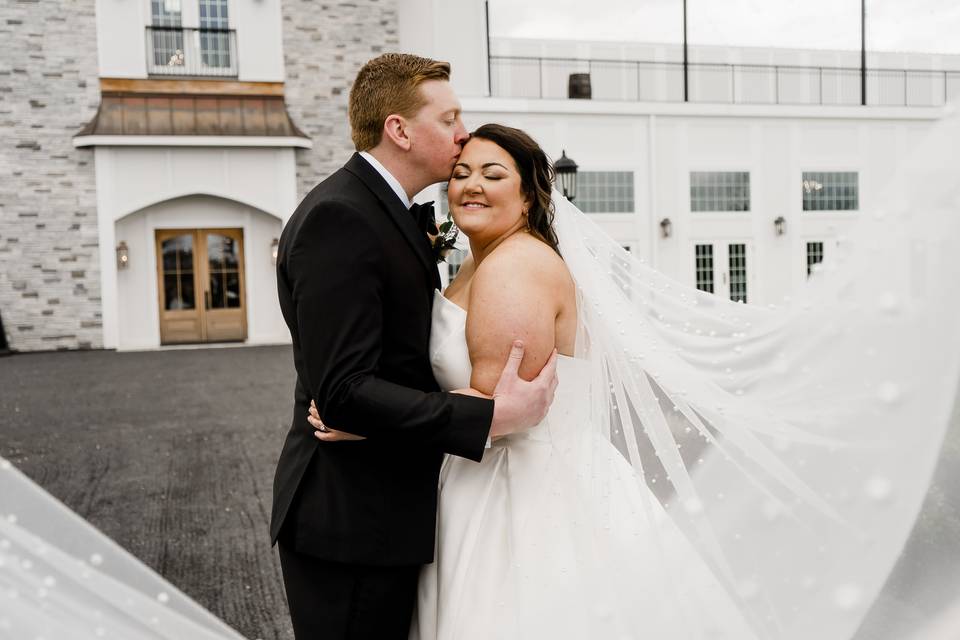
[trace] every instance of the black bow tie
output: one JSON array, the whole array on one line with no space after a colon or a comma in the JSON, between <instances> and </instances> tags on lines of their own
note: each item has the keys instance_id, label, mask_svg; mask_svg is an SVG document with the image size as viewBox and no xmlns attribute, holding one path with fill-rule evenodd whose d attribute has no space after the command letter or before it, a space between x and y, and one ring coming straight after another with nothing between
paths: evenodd
<instances>
[{"instance_id":1,"label":"black bow tie","mask_svg":"<svg viewBox=\"0 0 960 640\"><path fill-rule=\"evenodd\" d=\"M410 211L416 222L418 229L427 234L436 235L438 231L435 220L434 204L432 201L424 204L415 203L411 206Z\"/></svg>"}]
</instances>

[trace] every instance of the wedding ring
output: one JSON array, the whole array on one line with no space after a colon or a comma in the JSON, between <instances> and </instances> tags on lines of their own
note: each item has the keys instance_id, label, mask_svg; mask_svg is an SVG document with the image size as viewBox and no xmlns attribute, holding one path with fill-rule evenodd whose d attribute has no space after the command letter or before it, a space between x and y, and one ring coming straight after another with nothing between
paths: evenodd
<instances>
[{"instance_id":1,"label":"wedding ring","mask_svg":"<svg viewBox=\"0 0 960 640\"><path fill-rule=\"evenodd\" d=\"M329 431L327 427L324 425L322 425L318 427L318 430L325 433Z\"/></svg>"}]
</instances>

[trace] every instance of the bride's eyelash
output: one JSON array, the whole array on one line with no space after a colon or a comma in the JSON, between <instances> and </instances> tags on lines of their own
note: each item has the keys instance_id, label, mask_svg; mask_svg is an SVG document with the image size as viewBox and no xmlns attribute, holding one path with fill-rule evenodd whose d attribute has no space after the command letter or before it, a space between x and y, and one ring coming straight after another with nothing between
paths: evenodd
<instances>
[{"instance_id":1,"label":"bride's eyelash","mask_svg":"<svg viewBox=\"0 0 960 640\"><path fill-rule=\"evenodd\" d=\"M451 176L451 180L458 180L467 178L470 174L455 174ZM501 176L488 175L483 177L488 180L501 180L504 178Z\"/></svg>"}]
</instances>

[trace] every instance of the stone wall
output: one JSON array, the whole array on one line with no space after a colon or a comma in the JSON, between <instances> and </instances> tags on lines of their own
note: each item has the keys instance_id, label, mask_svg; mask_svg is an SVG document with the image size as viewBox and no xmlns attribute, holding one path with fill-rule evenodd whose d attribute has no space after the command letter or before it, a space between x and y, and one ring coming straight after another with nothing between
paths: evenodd
<instances>
[{"instance_id":1,"label":"stone wall","mask_svg":"<svg viewBox=\"0 0 960 640\"><path fill-rule=\"evenodd\" d=\"M397 0L356 0L352 2L319 2L308 0L284 0L283 5L283 37L286 78L285 92L288 109L295 122L313 141L313 149L297 151L297 170L298 192L301 199L316 184L342 165L353 152L347 113L348 98L353 79L365 61L382 53L398 49Z\"/></svg>"},{"instance_id":2,"label":"stone wall","mask_svg":"<svg viewBox=\"0 0 960 640\"><path fill-rule=\"evenodd\" d=\"M0 117L3 134L0 149L0 313L11 349L22 351L77 348L102 347L98 241L93 151L73 149L72 136L95 114L99 99L94 0L64 0L57 2L29 0L6 0L0 4Z\"/></svg>"}]
</instances>

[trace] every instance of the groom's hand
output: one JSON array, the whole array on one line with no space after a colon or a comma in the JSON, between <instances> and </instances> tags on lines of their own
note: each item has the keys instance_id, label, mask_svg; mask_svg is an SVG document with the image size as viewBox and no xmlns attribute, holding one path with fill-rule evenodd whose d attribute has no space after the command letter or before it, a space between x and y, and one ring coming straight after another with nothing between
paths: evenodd
<instances>
[{"instance_id":1,"label":"groom's hand","mask_svg":"<svg viewBox=\"0 0 960 640\"><path fill-rule=\"evenodd\" d=\"M313 433L318 439L325 442L348 441L355 441L364 440L364 437L335 430L325 425L320 418L315 403L311 400L307 421L317 430Z\"/></svg>"},{"instance_id":2,"label":"groom's hand","mask_svg":"<svg viewBox=\"0 0 960 640\"><path fill-rule=\"evenodd\" d=\"M524 347L522 341L514 341L510 355L494 390L494 411L490 437L496 437L506 435L529 428L541 422L546 415L552 402L558 382L556 371L557 365L557 351L555 350L537 377L531 381L527 382L519 376L519 369L524 353Z\"/></svg>"}]
</instances>

